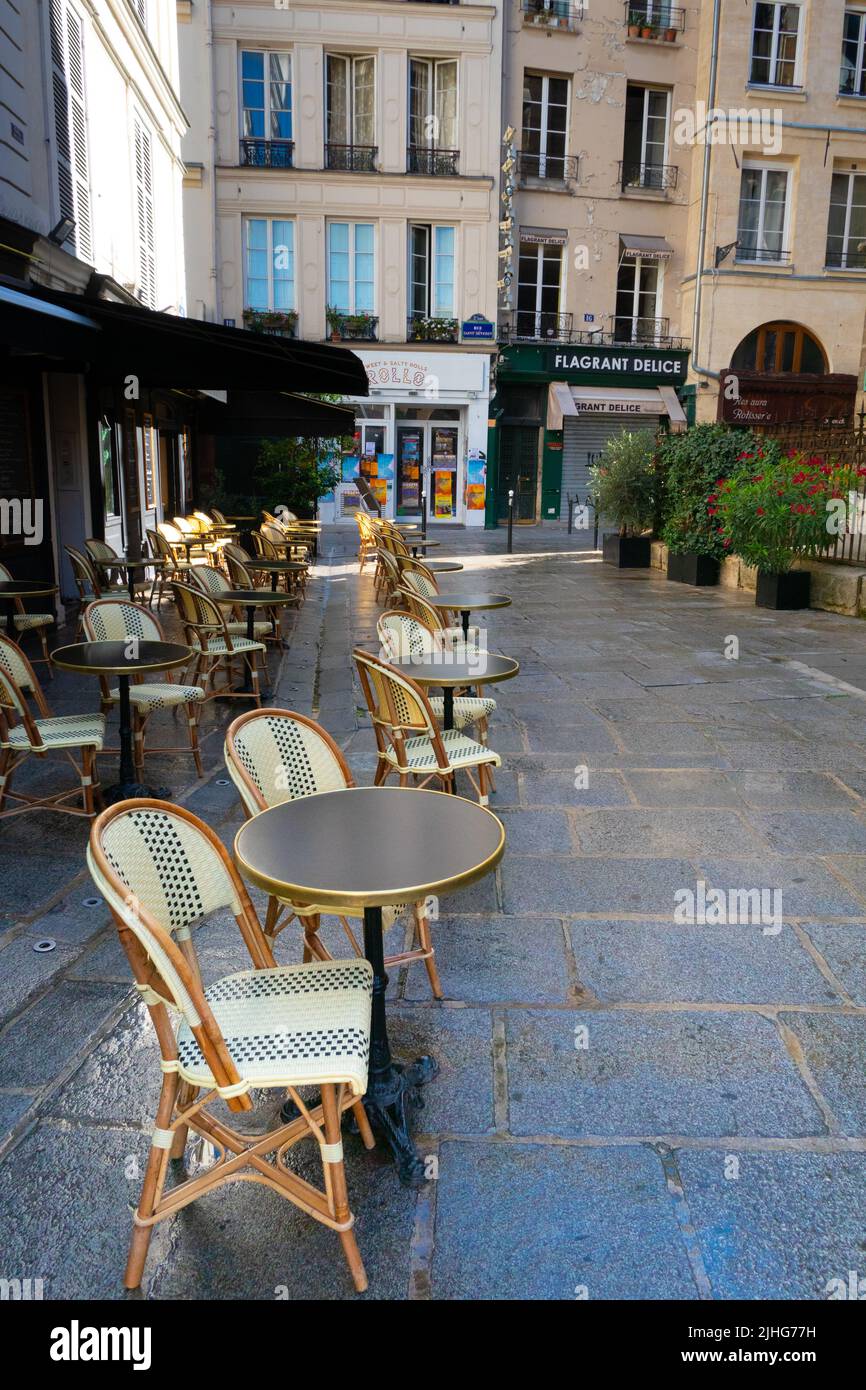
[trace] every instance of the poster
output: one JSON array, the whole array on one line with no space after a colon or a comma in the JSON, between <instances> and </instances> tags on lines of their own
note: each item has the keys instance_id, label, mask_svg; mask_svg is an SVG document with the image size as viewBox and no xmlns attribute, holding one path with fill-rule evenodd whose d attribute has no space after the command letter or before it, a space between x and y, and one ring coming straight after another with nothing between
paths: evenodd
<instances>
[{"instance_id":1,"label":"poster","mask_svg":"<svg viewBox=\"0 0 866 1390\"><path fill-rule=\"evenodd\" d=\"M441 517L451 516L453 512L453 489L454 473L449 470L435 470L434 475L434 516Z\"/></svg>"},{"instance_id":2,"label":"poster","mask_svg":"<svg viewBox=\"0 0 866 1390\"><path fill-rule=\"evenodd\" d=\"M483 510L485 505L486 481L486 460L479 450L479 456L474 458L470 455L467 465L466 504L467 510Z\"/></svg>"},{"instance_id":3,"label":"poster","mask_svg":"<svg viewBox=\"0 0 866 1390\"><path fill-rule=\"evenodd\" d=\"M359 473L359 461L358 457L350 456L343 456L341 463L342 482L352 482Z\"/></svg>"},{"instance_id":4,"label":"poster","mask_svg":"<svg viewBox=\"0 0 866 1390\"><path fill-rule=\"evenodd\" d=\"M378 471L377 476L381 479L394 480L394 454L379 453L378 458Z\"/></svg>"},{"instance_id":5,"label":"poster","mask_svg":"<svg viewBox=\"0 0 866 1390\"><path fill-rule=\"evenodd\" d=\"M378 503L383 509L387 504L387 494L388 484L386 480L381 478L376 478L371 480L370 485L370 490Z\"/></svg>"}]
</instances>

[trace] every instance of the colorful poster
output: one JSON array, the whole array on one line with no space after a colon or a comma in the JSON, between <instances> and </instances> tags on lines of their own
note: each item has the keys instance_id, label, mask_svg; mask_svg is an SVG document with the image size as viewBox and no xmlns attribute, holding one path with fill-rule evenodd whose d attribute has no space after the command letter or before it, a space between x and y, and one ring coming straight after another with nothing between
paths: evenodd
<instances>
[{"instance_id":1,"label":"colorful poster","mask_svg":"<svg viewBox=\"0 0 866 1390\"><path fill-rule=\"evenodd\" d=\"M387 493L388 485L387 480L379 478L371 480L370 489L373 495L380 506L384 508L387 504Z\"/></svg>"},{"instance_id":2,"label":"colorful poster","mask_svg":"<svg viewBox=\"0 0 866 1390\"><path fill-rule=\"evenodd\" d=\"M359 458L352 456L343 456L341 463L342 482L352 482L359 473Z\"/></svg>"},{"instance_id":3,"label":"colorful poster","mask_svg":"<svg viewBox=\"0 0 866 1390\"><path fill-rule=\"evenodd\" d=\"M470 458L467 463L466 506L467 510L483 510L485 505L486 483L486 460L482 458Z\"/></svg>"},{"instance_id":4,"label":"colorful poster","mask_svg":"<svg viewBox=\"0 0 866 1390\"><path fill-rule=\"evenodd\" d=\"M438 517L452 516L453 511L453 485L454 475L451 471L437 470L434 473L434 515Z\"/></svg>"},{"instance_id":5,"label":"colorful poster","mask_svg":"<svg viewBox=\"0 0 866 1390\"><path fill-rule=\"evenodd\" d=\"M378 472L377 476L381 479L393 480L394 476L394 454L379 453L378 458Z\"/></svg>"}]
</instances>

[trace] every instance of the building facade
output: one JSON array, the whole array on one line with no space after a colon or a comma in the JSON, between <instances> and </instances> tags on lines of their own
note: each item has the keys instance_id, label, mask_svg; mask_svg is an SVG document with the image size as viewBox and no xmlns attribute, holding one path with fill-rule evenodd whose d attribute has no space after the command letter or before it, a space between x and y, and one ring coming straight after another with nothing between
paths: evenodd
<instances>
[{"instance_id":1,"label":"building facade","mask_svg":"<svg viewBox=\"0 0 866 1390\"><path fill-rule=\"evenodd\" d=\"M324 517L350 518L359 503L352 477L363 471L387 516L418 514L423 491L430 523L482 524L491 353L495 351L498 180L501 132L502 12L499 4L396 3L392 0L321 0L316 6L211 0L180 7L181 91L192 125L183 149L187 165L185 223L187 243L199 249L189 266L190 312L201 317L309 339L340 341L357 350L368 369L372 397L360 407L356 454L343 462L345 478L323 510Z\"/></svg>"}]
</instances>

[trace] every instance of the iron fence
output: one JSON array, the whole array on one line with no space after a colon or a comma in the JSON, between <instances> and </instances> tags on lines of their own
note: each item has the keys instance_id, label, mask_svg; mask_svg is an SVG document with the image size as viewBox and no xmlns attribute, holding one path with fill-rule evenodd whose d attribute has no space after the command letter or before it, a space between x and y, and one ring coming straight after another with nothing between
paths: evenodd
<instances>
[{"instance_id":1,"label":"iron fence","mask_svg":"<svg viewBox=\"0 0 866 1390\"><path fill-rule=\"evenodd\" d=\"M809 420L764 426L753 426L754 432L775 439L784 451L791 450L844 463L854 468L866 467L866 408L846 419ZM866 476L858 479L857 493L859 500L854 508L849 508L849 525L853 525L853 530L828 543L822 558L844 564L866 564L866 532L861 519L866 513Z\"/></svg>"}]
</instances>

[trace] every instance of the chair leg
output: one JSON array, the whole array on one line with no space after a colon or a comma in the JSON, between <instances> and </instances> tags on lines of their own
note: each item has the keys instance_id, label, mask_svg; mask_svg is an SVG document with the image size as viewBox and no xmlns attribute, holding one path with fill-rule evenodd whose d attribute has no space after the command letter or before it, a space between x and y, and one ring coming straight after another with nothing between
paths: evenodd
<instances>
[{"instance_id":1,"label":"chair leg","mask_svg":"<svg viewBox=\"0 0 866 1390\"><path fill-rule=\"evenodd\" d=\"M417 903L413 909L419 942L422 949L430 953L424 960L434 998L443 999L443 990L435 958L430 931L430 924L422 903Z\"/></svg>"},{"instance_id":2,"label":"chair leg","mask_svg":"<svg viewBox=\"0 0 866 1390\"><path fill-rule=\"evenodd\" d=\"M193 706L187 706L187 713L189 728L190 743L198 776L203 777L203 767L201 759L198 735L198 717L197 708Z\"/></svg>"},{"instance_id":3,"label":"chair leg","mask_svg":"<svg viewBox=\"0 0 866 1390\"><path fill-rule=\"evenodd\" d=\"M144 745L145 735L144 720L139 710L133 707L134 764L137 774L143 781L144 767Z\"/></svg>"},{"instance_id":4,"label":"chair leg","mask_svg":"<svg viewBox=\"0 0 866 1390\"><path fill-rule=\"evenodd\" d=\"M38 630L44 660L46 664L46 675L48 680L53 680L53 669L50 660L46 631L43 627Z\"/></svg>"},{"instance_id":5,"label":"chair leg","mask_svg":"<svg viewBox=\"0 0 866 1390\"><path fill-rule=\"evenodd\" d=\"M82 747L82 759L81 778L84 809L88 817L92 819L95 815L94 800L94 770L95 756L93 747Z\"/></svg>"},{"instance_id":6,"label":"chair leg","mask_svg":"<svg viewBox=\"0 0 866 1390\"><path fill-rule=\"evenodd\" d=\"M12 750L8 748L2 748L0 751L0 813L3 810L12 774L9 768L12 758Z\"/></svg>"},{"instance_id":7,"label":"chair leg","mask_svg":"<svg viewBox=\"0 0 866 1390\"><path fill-rule=\"evenodd\" d=\"M335 1216L338 1221L346 1221L351 1217L342 1152L340 1118L333 1084L326 1084L321 1087L321 1098L325 1138L328 1145L340 1146L340 1158L327 1164L330 1170L330 1188ZM338 1233L356 1290L361 1293L367 1289L368 1282L360 1252L352 1228Z\"/></svg>"},{"instance_id":8,"label":"chair leg","mask_svg":"<svg viewBox=\"0 0 866 1390\"><path fill-rule=\"evenodd\" d=\"M164 1182L168 1150L152 1144L149 1154L137 1214L141 1220L146 1220L154 1214L160 1199ZM137 1289L140 1285L153 1228L153 1225L134 1225L123 1284L127 1289ZM177 1073L172 1073L164 1076L157 1112L155 1128L168 1129L171 1123L178 1084Z\"/></svg>"}]
</instances>

